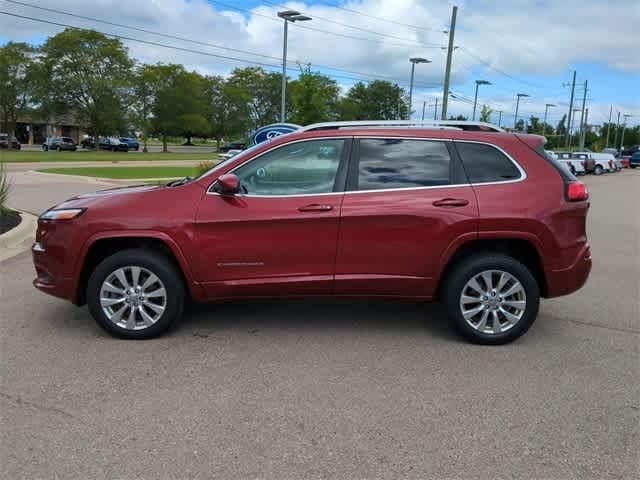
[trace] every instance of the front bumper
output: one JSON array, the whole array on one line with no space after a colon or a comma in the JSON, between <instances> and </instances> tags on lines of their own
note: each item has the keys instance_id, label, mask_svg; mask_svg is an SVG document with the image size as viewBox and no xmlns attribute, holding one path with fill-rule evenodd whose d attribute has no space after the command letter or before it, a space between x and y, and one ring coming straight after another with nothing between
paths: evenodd
<instances>
[{"instance_id":1,"label":"front bumper","mask_svg":"<svg viewBox=\"0 0 640 480\"><path fill-rule=\"evenodd\" d=\"M44 249L38 241L32 247L32 253L33 261L36 273L36 277L33 281L33 286L39 290L53 296L68 300L76 304L76 291L73 277L58 273L56 266L47 255Z\"/></svg>"}]
</instances>

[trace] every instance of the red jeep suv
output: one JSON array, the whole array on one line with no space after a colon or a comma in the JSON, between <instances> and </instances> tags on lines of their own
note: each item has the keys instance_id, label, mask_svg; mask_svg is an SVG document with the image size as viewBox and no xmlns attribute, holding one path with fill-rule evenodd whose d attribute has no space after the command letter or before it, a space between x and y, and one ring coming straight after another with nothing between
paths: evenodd
<instances>
[{"instance_id":1,"label":"red jeep suv","mask_svg":"<svg viewBox=\"0 0 640 480\"><path fill-rule=\"evenodd\" d=\"M113 335L133 339L156 337L182 316L184 301L209 302L269 298L359 298L427 301L442 300L454 327L469 340L485 344L506 344L526 332L537 316L540 297L553 297L573 293L585 283L591 268L591 256L585 230L589 204L586 186L544 153L544 137L509 133L470 122L438 122L429 127L410 128L398 122L374 124L340 123L314 125L255 146L219 164L196 179L187 178L164 185L146 185L111 189L75 197L41 214L33 254L36 271L35 288L81 305L85 303L98 323Z\"/></svg>"}]
</instances>

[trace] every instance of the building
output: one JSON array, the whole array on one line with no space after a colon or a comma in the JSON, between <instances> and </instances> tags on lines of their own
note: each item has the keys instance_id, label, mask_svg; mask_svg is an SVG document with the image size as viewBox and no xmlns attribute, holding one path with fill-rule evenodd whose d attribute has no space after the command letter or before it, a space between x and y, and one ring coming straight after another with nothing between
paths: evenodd
<instances>
[{"instance_id":1,"label":"building","mask_svg":"<svg viewBox=\"0 0 640 480\"><path fill-rule=\"evenodd\" d=\"M15 129L15 135L21 144L30 145L43 144L47 137L58 136L70 137L78 144L85 134L84 128L76 118L70 114L66 114L58 115L47 120L35 112L33 113L28 113L18 118Z\"/></svg>"}]
</instances>

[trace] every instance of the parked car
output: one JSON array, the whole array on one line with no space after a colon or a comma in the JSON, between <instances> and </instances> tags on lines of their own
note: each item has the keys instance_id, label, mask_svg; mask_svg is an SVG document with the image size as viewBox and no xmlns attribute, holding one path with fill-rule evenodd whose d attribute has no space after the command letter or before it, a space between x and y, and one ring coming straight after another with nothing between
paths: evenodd
<instances>
[{"instance_id":1,"label":"parked car","mask_svg":"<svg viewBox=\"0 0 640 480\"><path fill-rule=\"evenodd\" d=\"M252 298L363 298L443 301L453 326L469 340L485 344L504 344L524 334L536 319L540 298L566 295L583 287L593 263L585 229L589 205L587 187L544 152L545 137L499 131L465 131L448 122L434 122L434 127L396 128L403 122L384 123L338 122L312 125L259 144L219 164L194 179L189 177L166 184L123 187L77 196L40 215L33 252L36 273L35 288L81 305L85 303L100 326L115 336L133 339L156 337L180 319L185 301L214 302Z\"/></svg>"},{"instance_id":2,"label":"parked car","mask_svg":"<svg viewBox=\"0 0 640 480\"><path fill-rule=\"evenodd\" d=\"M218 156L220 160L226 160L242 152L242 150L236 149L233 149L229 150L224 153L220 153Z\"/></svg>"},{"instance_id":3,"label":"parked car","mask_svg":"<svg viewBox=\"0 0 640 480\"><path fill-rule=\"evenodd\" d=\"M621 155L631 156L636 152L640 151L640 145L636 144L638 145L633 145L628 148L622 150Z\"/></svg>"},{"instance_id":4,"label":"parked car","mask_svg":"<svg viewBox=\"0 0 640 480\"><path fill-rule=\"evenodd\" d=\"M121 151L128 152L129 148L127 142L122 142L119 138L115 137L100 137L100 149L109 150L114 152L117 151Z\"/></svg>"},{"instance_id":5,"label":"parked car","mask_svg":"<svg viewBox=\"0 0 640 480\"><path fill-rule=\"evenodd\" d=\"M565 166L573 175L584 175L586 171L583 159L574 158L572 154L567 152L562 152L558 154L551 152L553 157L561 164ZM549 154L549 151L546 152Z\"/></svg>"},{"instance_id":6,"label":"parked car","mask_svg":"<svg viewBox=\"0 0 640 480\"><path fill-rule=\"evenodd\" d=\"M615 156L613 157L618 157L620 154L620 152L615 148L606 148L602 150L601 153L607 153L612 154Z\"/></svg>"},{"instance_id":7,"label":"parked car","mask_svg":"<svg viewBox=\"0 0 640 480\"><path fill-rule=\"evenodd\" d=\"M630 166L630 162L631 156L622 156L622 154L619 158L620 161L624 169L625 168L629 168Z\"/></svg>"},{"instance_id":8,"label":"parked car","mask_svg":"<svg viewBox=\"0 0 640 480\"><path fill-rule=\"evenodd\" d=\"M225 153L232 149L235 150L242 150L246 149L246 142L242 141L233 141L235 142L230 142L223 145L219 148L219 152Z\"/></svg>"},{"instance_id":9,"label":"parked car","mask_svg":"<svg viewBox=\"0 0 640 480\"><path fill-rule=\"evenodd\" d=\"M583 164L587 173L593 173L599 175L606 172L613 171L613 167L609 164L608 160L603 162L603 159L596 159L593 154L593 152L571 152L571 158L576 158L583 162Z\"/></svg>"},{"instance_id":10,"label":"parked car","mask_svg":"<svg viewBox=\"0 0 640 480\"><path fill-rule=\"evenodd\" d=\"M54 150L59 151L77 151L77 145L73 139L69 137L57 137L48 137L42 145L42 151Z\"/></svg>"},{"instance_id":11,"label":"parked car","mask_svg":"<svg viewBox=\"0 0 640 480\"><path fill-rule=\"evenodd\" d=\"M139 149L139 143L137 139L132 137L121 137L119 138L120 142L128 144L127 145L129 150L134 150L138 151Z\"/></svg>"},{"instance_id":12,"label":"parked car","mask_svg":"<svg viewBox=\"0 0 640 480\"><path fill-rule=\"evenodd\" d=\"M82 148L89 149L94 149L95 147L95 141L93 137L85 137L80 141L80 145Z\"/></svg>"},{"instance_id":13,"label":"parked car","mask_svg":"<svg viewBox=\"0 0 640 480\"><path fill-rule=\"evenodd\" d=\"M621 171L622 167L621 163L617 162L615 156L610 153L597 153L591 152L590 155L595 159L597 163L600 163L606 165L609 172L614 172Z\"/></svg>"},{"instance_id":14,"label":"parked car","mask_svg":"<svg viewBox=\"0 0 640 480\"><path fill-rule=\"evenodd\" d=\"M640 151L637 151L630 157L629 162L629 167L633 169L634 169L639 166L640 166Z\"/></svg>"},{"instance_id":15,"label":"parked car","mask_svg":"<svg viewBox=\"0 0 640 480\"><path fill-rule=\"evenodd\" d=\"M10 148L16 150L21 150L21 145L19 141L15 137L11 137L7 134L3 133L0 133L0 149L8 149Z\"/></svg>"}]
</instances>

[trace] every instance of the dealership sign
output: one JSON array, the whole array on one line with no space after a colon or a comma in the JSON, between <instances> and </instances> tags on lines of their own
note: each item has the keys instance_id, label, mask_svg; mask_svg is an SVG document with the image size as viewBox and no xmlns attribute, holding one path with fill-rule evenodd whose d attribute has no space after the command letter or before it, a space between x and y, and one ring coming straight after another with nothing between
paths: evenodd
<instances>
[{"instance_id":1,"label":"dealership sign","mask_svg":"<svg viewBox=\"0 0 640 480\"><path fill-rule=\"evenodd\" d=\"M262 127L256 131L254 133L252 137L252 144L258 144L264 142L281 135L293 132L301 128L299 125L287 123L277 123Z\"/></svg>"}]
</instances>

